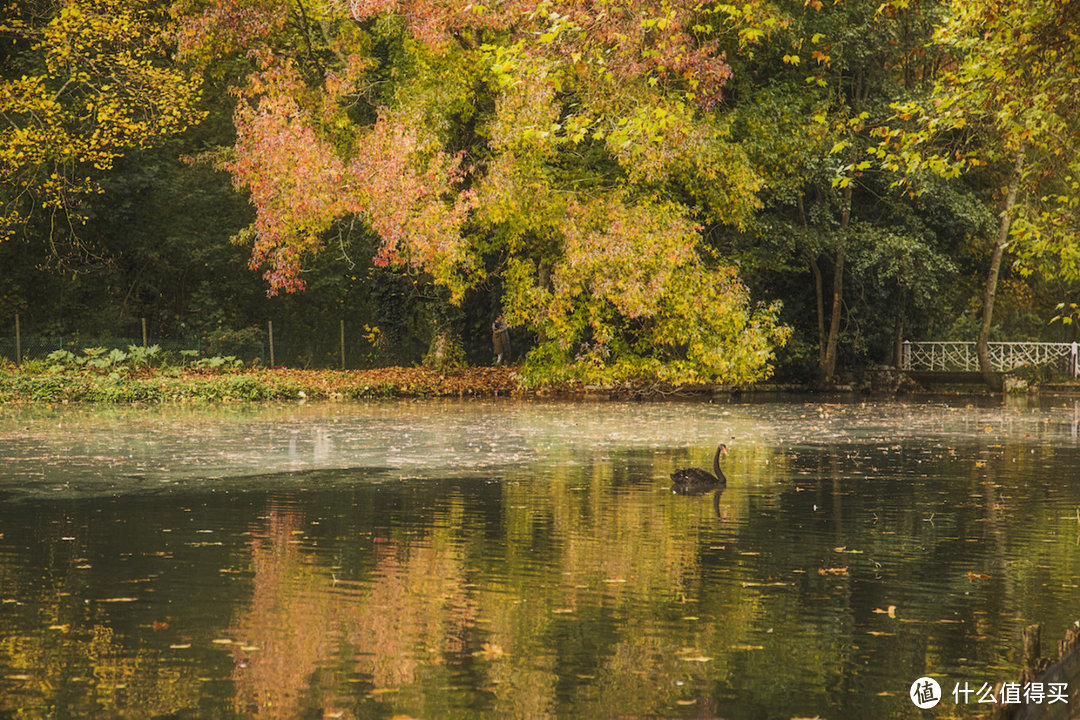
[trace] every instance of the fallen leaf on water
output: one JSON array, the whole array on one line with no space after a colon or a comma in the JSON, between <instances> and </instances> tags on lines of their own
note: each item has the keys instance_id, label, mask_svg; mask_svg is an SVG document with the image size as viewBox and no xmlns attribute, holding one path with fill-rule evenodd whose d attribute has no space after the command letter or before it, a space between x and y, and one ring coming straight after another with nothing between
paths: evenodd
<instances>
[{"instance_id":1,"label":"fallen leaf on water","mask_svg":"<svg viewBox=\"0 0 1080 720\"><path fill-rule=\"evenodd\" d=\"M895 636L895 633L891 632L875 631L868 631L868 634L874 636Z\"/></svg>"},{"instance_id":2,"label":"fallen leaf on water","mask_svg":"<svg viewBox=\"0 0 1080 720\"><path fill-rule=\"evenodd\" d=\"M62 624L60 625L53 625L49 626L48 630L60 631L65 633L69 632L70 628L70 624Z\"/></svg>"},{"instance_id":3,"label":"fallen leaf on water","mask_svg":"<svg viewBox=\"0 0 1080 720\"><path fill-rule=\"evenodd\" d=\"M848 567L843 567L841 568L819 568L818 573L823 576L826 575L848 575Z\"/></svg>"},{"instance_id":4,"label":"fallen leaf on water","mask_svg":"<svg viewBox=\"0 0 1080 720\"><path fill-rule=\"evenodd\" d=\"M376 688L371 690L366 694L369 696L375 696L392 693L395 693L399 691L398 688Z\"/></svg>"},{"instance_id":5,"label":"fallen leaf on water","mask_svg":"<svg viewBox=\"0 0 1080 720\"><path fill-rule=\"evenodd\" d=\"M764 649L764 646L757 645L739 644L730 645L730 649L734 650L745 651L761 650Z\"/></svg>"},{"instance_id":6,"label":"fallen leaf on water","mask_svg":"<svg viewBox=\"0 0 1080 720\"><path fill-rule=\"evenodd\" d=\"M691 706L697 704L697 700L676 700L676 704L682 706Z\"/></svg>"},{"instance_id":7,"label":"fallen leaf on water","mask_svg":"<svg viewBox=\"0 0 1080 720\"><path fill-rule=\"evenodd\" d=\"M742 582L741 584L743 588L756 587L770 587L789 586L793 583L781 581L776 581L772 582L768 582L764 583L760 582Z\"/></svg>"},{"instance_id":8,"label":"fallen leaf on water","mask_svg":"<svg viewBox=\"0 0 1080 720\"><path fill-rule=\"evenodd\" d=\"M709 662L713 659L707 656L699 655L698 656L686 657L681 658L685 661L692 662L706 663Z\"/></svg>"},{"instance_id":9,"label":"fallen leaf on water","mask_svg":"<svg viewBox=\"0 0 1080 720\"><path fill-rule=\"evenodd\" d=\"M31 675L21 674L14 674L5 676L5 679L12 680L27 680L31 679Z\"/></svg>"},{"instance_id":10,"label":"fallen leaf on water","mask_svg":"<svg viewBox=\"0 0 1080 720\"><path fill-rule=\"evenodd\" d=\"M213 644L217 644L226 645L231 644L235 641L227 638L222 638L218 639L211 640Z\"/></svg>"},{"instance_id":11,"label":"fallen leaf on water","mask_svg":"<svg viewBox=\"0 0 1080 720\"><path fill-rule=\"evenodd\" d=\"M893 696L896 694L895 693L888 691L882 691L878 693L875 694L878 696Z\"/></svg>"},{"instance_id":12,"label":"fallen leaf on water","mask_svg":"<svg viewBox=\"0 0 1080 720\"><path fill-rule=\"evenodd\" d=\"M483 657L486 659L492 659L502 657L504 653L503 649L499 645L491 643L484 643L481 650L473 653L473 655Z\"/></svg>"},{"instance_id":13,"label":"fallen leaf on water","mask_svg":"<svg viewBox=\"0 0 1080 720\"><path fill-rule=\"evenodd\" d=\"M896 605L889 605L887 609L874 608L873 612L877 614L887 614L891 618L896 618Z\"/></svg>"},{"instance_id":14,"label":"fallen leaf on water","mask_svg":"<svg viewBox=\"0 0 1080 720\"><path fill-rule=\"evenodd\" d=\"M189 643L182 644L171 644L169 649L189 649L192 645Z\"/></svg>"},{"instance_id":15,"label":"fallen leaf on water","mask_svg":"<svg viewBox=\"0 0 1080 720\"><path fill-rule=\"evenodd\" d=\"M967 574L970 583L977 579L980 580L986 580L990 579L990 576L986 574L971 572L970 570Z\"/></svg>"},{"instance_id":16,"label":"fallen leaf on water","mask_svg":"<svg viewBox=\"0 0 1080 720\"><path fill-rule=\"evenodd\" d=\"M551 611L555 614L567 614L572 613L575 611L571 608L558 608Z\"/></svg>"},{"instance_id":17,"label":"fallen leaf on water","mask_svg":"<svg viewBox=\"0 0 1080 720\"><path fill-rule=\"evenodd\" d=\"M99 600L99 602L108 603L133 602L137 601L137 598L133 597L116 597L114 598L108 598Z\"/></svg>"}]
</instances>

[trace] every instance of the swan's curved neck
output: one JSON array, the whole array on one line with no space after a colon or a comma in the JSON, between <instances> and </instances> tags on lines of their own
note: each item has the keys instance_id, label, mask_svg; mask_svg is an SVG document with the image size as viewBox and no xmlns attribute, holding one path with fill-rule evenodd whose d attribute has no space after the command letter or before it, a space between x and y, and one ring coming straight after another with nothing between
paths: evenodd
<instances>
[{"instance_id":1,"label":"swan's curved neck","mask_svg":"<svg viewBox=\"0 0 1080 720\"><path fill-rule=\"evenodd\" d=\"M724 481L726 480L720 468L720 464L719 462L723 445L717 447L716 453L715 453L713 466L714 470L714 474L718 480Z\"/></svg>"}]
</instances>

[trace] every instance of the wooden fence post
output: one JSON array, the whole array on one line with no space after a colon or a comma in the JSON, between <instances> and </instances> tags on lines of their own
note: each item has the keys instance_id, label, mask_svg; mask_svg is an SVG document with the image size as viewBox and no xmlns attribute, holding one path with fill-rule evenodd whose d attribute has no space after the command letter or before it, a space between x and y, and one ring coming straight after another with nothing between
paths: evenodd
<instances>
[{"instance_id":1,"label":"wooden fence post","mask_svg":"<svg viewBox=\"0 0 1080 720\"><path fill-rule=\"evenodd\" d=\"M340 319L340 340L341 362L341 369L345 370L345 324L344 319Z\"/></svg>"},{"instance_id":2,"label":"wooden fence post","mask_svg":"<svg viewBox=\"0 0 1080 720\"><path fill-rule=\"evenodd\" d=\"M272 320L268 321L269 339L270 368L275 368L274 340Z\"/></svg>"},{"instance_id":3,"label":"wooden fence post","mask_svg":"<svg viewBox=\"0 0 1080 720\"><path fill-rule=\"evenodd\" d=\"M142 341L142 346L145 348L147 345L147 340L148 336L147 331L147 321L146 317L141 317Z\"/></svg>"},{"instance_id":4,"label":"wooden fence post","mask_svg":"<svg viewBox=\"0 0 1080 720\"><path fill-rule=\"evenodd\" d=\"M15 315L15 325L16 347L16 364L21 364L21 338L20 317L17 312Z\"/></svg>"}]
</instances>

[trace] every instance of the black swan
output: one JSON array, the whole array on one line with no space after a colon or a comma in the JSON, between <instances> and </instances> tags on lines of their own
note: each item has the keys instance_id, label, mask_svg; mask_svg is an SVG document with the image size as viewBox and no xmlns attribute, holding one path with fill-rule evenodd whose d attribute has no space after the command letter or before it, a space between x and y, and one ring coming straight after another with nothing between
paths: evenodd
<instances>
[{"instance_id":1,"label":"black swan","mask_svg":"<svg viewBox=\"0 0 1080 720\"><path fill-rule=\"evenodd\" d=\"M700 468L686 468L677 470L670 475L673 482L672 491L678 494L702 494L709 489L726 488L726 478L721 470L719 461L721 454L727 455L727 446L722 443L718 446L714 457L713 466L714 474Z\"/></svg>"}]
</instances>

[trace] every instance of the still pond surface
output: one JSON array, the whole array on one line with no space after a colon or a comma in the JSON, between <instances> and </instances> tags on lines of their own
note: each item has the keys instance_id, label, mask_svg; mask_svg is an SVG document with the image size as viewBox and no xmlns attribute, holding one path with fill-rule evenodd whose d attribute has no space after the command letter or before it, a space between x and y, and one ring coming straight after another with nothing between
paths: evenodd
<instances>
[{"instance_id":1,"label":"still pond surface","mask_svg":"<svg viewBox=\"0 0 1080 720\"><path fill-rule=\"evenodd\" d=\"M1080 616L1080 409L1073 400L970 406L965 403L560 403L501 401L193 407L0 408L0 717L529 718L555 717L896 718L919 716L907 693L916 677L934 675L946 695L933 717L975 717L980 708L957 703L951 689L1015 675L1023 625L1040 622L1048 647ZM681 466L709 467L718 441L728 444L726 492L693 497L671 494L668 475Z\"/></svg>"}]
</instances>

